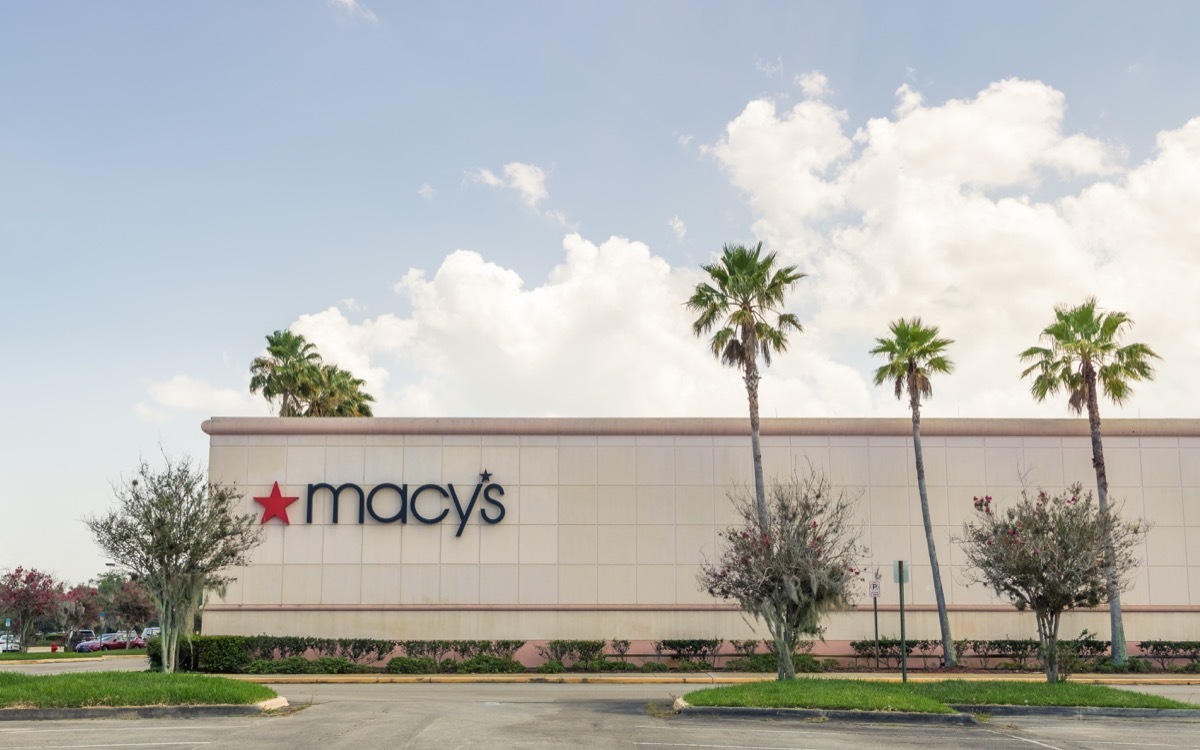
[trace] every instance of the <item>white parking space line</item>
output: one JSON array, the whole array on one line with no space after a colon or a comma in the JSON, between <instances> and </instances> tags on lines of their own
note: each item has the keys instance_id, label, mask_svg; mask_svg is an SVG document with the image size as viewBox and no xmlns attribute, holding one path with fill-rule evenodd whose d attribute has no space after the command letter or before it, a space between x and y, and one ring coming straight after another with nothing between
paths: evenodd
<instances>
[{"instance_id":1,"label":"white parking space line","mask_svg":"<svg viewBox=\"0 0 1200 750\"><path fill-rule=\"evenodd\" d=\"M999 734L1002 736L1036 745L1053 750L1062 750L1061 748L1035 740L996 732L995 734Z\"/></svg>"},{"instance_id":2,"label":"white parking space line","mask_svg":"<svg viewBox=\"0 0 1200 750\"><path fill-rule=\"evenodd\" d=\"M722 745L691 743L668 743L640 742L634 746L673 747L698 748L710 748L724 750L809 750L811 749L798 747L788 748L784 748L777 746L757 746L735 745Z\"/></svg>"},{"instance_id":3,"label":"white parking space line","mask_svg":"<svg viewBox=\"0 0 1200 750\"><path fill-rule=\"evenodd\" d=\"M165 726L156 725L150 726L130 726L112 727L110 731L125 733L136 731L151 731L156 732L166 730L186 731L233 728L241 728L253 725L245 722L244 724L213 725L191 725ZM79 732L79 728L45 729L19 728L0 728L0 735L16 735L50 733L60 733ZM103 728L96 727L96 731L103 731Z\"/></svg>"},{"instance_id":4,"label":"white parking space line","mask_svg":"<svg viewBox=\"0 0 1200 750\"><path fill-rule=\"evenodd\" d=\"M87 748L110 748L133 747L161 747L187 745L194 746L212 744L209 742L193 741L189 742L164 742L142 743L98 744L58 745L44 745L22 746L12 747L5 750L79 750Z\"/></svg>"},{"instance_id":5,"label":"white parking space line","mask_svg":"<svg viewBox=\"0 0 1200 750\"><path fill-rule=\"evenodd\" d=\"M689 727L673 724L669 726L636 725L635 729L677 732L704 732L710 734L714 731L731 731L740 734L756 733L761 734L810 735L831 736L840 736L845 734L844 732L832 731L788 730L773 730L746 728L735 726L724 725L716 727L710 725L694 727Z\"/></svg>"}]
</instances>

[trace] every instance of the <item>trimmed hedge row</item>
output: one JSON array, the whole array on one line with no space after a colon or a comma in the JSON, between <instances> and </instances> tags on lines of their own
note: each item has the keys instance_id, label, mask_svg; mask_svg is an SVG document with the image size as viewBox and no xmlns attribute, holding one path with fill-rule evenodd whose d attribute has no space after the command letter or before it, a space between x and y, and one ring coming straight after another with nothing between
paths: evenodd
<instances>
[{"instance_id":1,"label":"trimmed hedge row","mask_svg":"<svg viewBox=\"0 0 1200 750\"><path fill-rule=\"evenodd\" d=\"M399 650L409 659L429 659L439 665L446 661L467 664L469 668L495 667L488 659L513 662L513 656L526 642L513 640L413 641L395 641L375 639L331 639L285 636L195 636L181 644L177 667L181 671L223 674L249 673L311 673L313 668L301 666L303 662L341 671L319 673L340 673L375 671L370 665L384 660ZM162 669L161 640L156 638L146 644L152 669ZM274 671L267 665L280 665L282 669L301 670L297 672ZM460 660L447 660L447 654L456 654ZM305 657L310 652L316 657L311 660Z\"/></svg>"}]
</instances>

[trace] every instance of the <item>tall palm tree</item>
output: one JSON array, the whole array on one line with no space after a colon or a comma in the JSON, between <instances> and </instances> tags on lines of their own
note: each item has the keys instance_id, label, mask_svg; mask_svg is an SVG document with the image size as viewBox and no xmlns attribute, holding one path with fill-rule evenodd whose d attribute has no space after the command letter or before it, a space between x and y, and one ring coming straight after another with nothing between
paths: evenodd
<instances>
[{"instance_id":1,"label":"tall palm tree","mask_svg":"<svg viewBox=\"0 0 1200 750\"><path fill-rule=\"evenodd\" d=\"M255 358L252 362L250 389L252 393L262 393L269 403L279 398L279 417L302 416L301 393L309 387L319 371L321 359L314 345L306 341L302 335L286 330L278 330L266 337L268 355Z\"/></svg>"},{"instance_id":2,"label":"tall palm tree","mask_svg":"<svg viewBox=\"0 0 1200 750\"><path fill-rule=\"evenodd\" d=\"M376 399L361 389L366 382L355 377L351 373L341 369L334 365L325 364L320 367L315 378L308 383L302 395L305 406L303 415L310 417L369 417L373 416L370 404Z\"/></svg>"},{"instance_id":3,"label":"tall palm tree","mask_svg":"<svg viewBox=\"0 0 1200 750\"><path fill-rule=\"evenodd\" d=\"M1032 363L1022 373L1022 377L1032 377L1031 392L1039 402L1063 389L1068 395L1068 408L1078 414L1087 409L1099 506L1102 513L1108 509L1108 487L1101 434L1097 385L1113 404L1122 405L1132 394L1131 381L1153 380L1154 371L1150 361L1160 357L1144 343L1133 343L1122 346L1121 341L1132 321L1124 312L1098 312L1096 298L1090 297L1074 308L1055 306L1055 320L1043 330L1040 337L1047 345L1030 347L1020 354L1021 361ZM1113 566L1113 549L1108 544L1108 590L1113 664L1123 664L1127 658L1120 602L1120 585Z\"/></svg>"},{"instance_id":4,"label":"tall palm tree","mask_svg":"<svg viewBox=\"0 0 1200 750\"><path fill-rule=\"evenodd\" d=\"M710 341L712 354L725 364L741 370L748 395L757 510L760 523L765 529L767 518L759 428L758 386L760 379L758 360L760 353L765 364L770 366L772 354L786 350L789 331L802 332L803 328L795 314L781 312L785 291L806 275L797 271L795 266L775 267L776 255L773 251L763 256L761 241L752 250L740 245L725 245L719 262L701 267L710 276L710 283L699 283L685 306L700 313L693 326L694 335L702 336L717 328Z\"/></svg>"},{"instance_id":5,"label":"tall palm tree","mask_svg":"<svg viewBox=\"0 0 1200 750\"><path fill-rule=\"evenodd\" d=\"M939 618L945 666L957 666L957 659L949 624L930 515L920 432L921 399L932 397L931 374L950 374L954 368L954 363L945 356L945 350L954 341L939 337L939 329L935 326L925 326L918 316L910 320L898 319L890 324L891 338L876 338L877 344L869 353L886 358L886 363L875 370L875 385L893 382L895 395L898 400L907 394L912 415L912 429L917 479L924 527Z\"/></svg>"}]
</instances>

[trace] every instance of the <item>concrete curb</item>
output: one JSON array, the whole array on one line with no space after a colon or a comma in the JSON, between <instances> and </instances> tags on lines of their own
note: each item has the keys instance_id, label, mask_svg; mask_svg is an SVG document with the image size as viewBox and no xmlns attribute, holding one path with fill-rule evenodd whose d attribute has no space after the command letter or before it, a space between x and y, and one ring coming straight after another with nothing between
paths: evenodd
<instances>
[{"instance_id":1,"label":"concrete curb","mask_svg":"<svg viewBox=\"0 0 1200 750\"><path fill-rule=\"evenodd\" d=\"M144 654L107 654L91 657L68 657L22 660L0 660L0 667L36 664L59 663L72 663L110 660L113 659L131 659L138 658L145 659L148 657Z\"/></svg>"},{"instance_id":2,"label":"concrete curb","mask_svg":"<svg viewBox=\"0 0 1200 750\"><path fill-rule=\"evenodd\" d=\"M977 724L975 717L967 713L938 714L901 712L780 708L729 707L703 707L690 705L680 708L680 714L687 716L734 718L774 718L804 721L821 720L833 720L865 723L946 725L955 726L968 726Z\"/></svg>"},{"instance_id":3,"label":"concrete curb","mask_svg":"<svg viewBox=\"0 0 1200 750\"><path fill-rule=\"evenodd\" d=\"M957 711L979 715L984 714L992 716L1038 716L1080 718L1094 717L1103 718L1135 718L1200 720L1200 710L1192 709L1160 709L1109 707L1018 706L1012 705L977 704L972 705L956 704L948 704Z\"/></svg>"},{"instance_id":4,"label":"concrete curb","mask_svg":"<svg viewBox=\"0 0 1200 750\"><path fill-rule=\"evenodd\" d=\"M288 703L285 697L281 696L251 705L200 705L178 706L110 707L35 709L0 709L0 721L31 721L85 719L138 719L161 718L193 718L261 715L265 712L287 707Z\"/></svg>"},{"instance_id":5,"label":"concrete curb","mask_svg":"<svg viewBox=\"0 0 1200 750\"><path fill-rule=\"evenodd\" d=\"M775 681L774 674L710 673L639 674L631 673L571 673L549 674L528 673L506 674L443 674L409 675L374 674L320 675L220 675L233 679L265 684L305 684L320 683L343 684L395 683L404 684L421 683L444 684L481 683L597 684L692 684L701 685L736 684ZM1070 681L1088 684L1101 684L1113 686L1134 685L1185 685L1200 684L1200 676L1125 678L1117 676L1110 678L1091 677ZM901 676L875 673L822 673L813 677L901 683ZM975 679L1018 682L1044 682L1044 678L1010 677L985 675ZM910 683L962 678L955 676L923 676L916 678L910 677Z\"/></svg>"}]
</instances>

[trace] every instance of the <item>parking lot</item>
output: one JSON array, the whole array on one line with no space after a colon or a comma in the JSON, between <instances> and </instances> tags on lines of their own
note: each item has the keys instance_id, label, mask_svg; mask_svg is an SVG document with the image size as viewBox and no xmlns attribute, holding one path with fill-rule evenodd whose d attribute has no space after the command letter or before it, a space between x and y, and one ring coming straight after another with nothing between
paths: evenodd
<instances>
[{"instance_id":1,"label":"parking lot","mask_svg":"<svg viewBox=\"0 0 1200 750\"><path fill-rule=\"evenodd\" d=\"M689 685L511 684L292 684L272 686L297 709L280 715L257 718L0 722L0 750L110 748L246 748L250 750L313 748L367 750L399 748L620 748L646 750L689 748L719 750L861 750L865 748L980 748L991 749L1024 748L1127 750L1133 748L1200 748L1200 722L1039 718L997 719L975 727L911 726L769 720L725 720L672 715L667 710L673 698L695 688ZM83 662L23 666L21 671L83 671L104 668L145 669L144 660L111 658L107 663ZM1197 686L1179 686L1179 697L1185 699Z\"/></svg>"}]
</instances>

